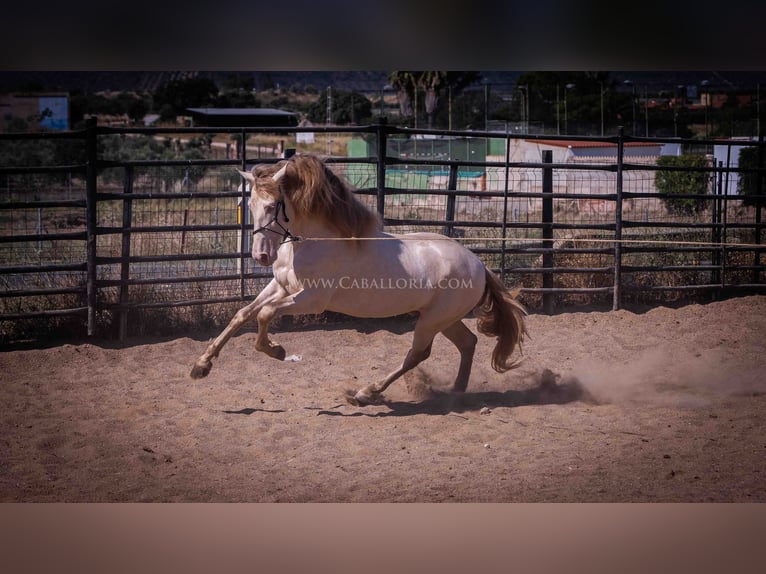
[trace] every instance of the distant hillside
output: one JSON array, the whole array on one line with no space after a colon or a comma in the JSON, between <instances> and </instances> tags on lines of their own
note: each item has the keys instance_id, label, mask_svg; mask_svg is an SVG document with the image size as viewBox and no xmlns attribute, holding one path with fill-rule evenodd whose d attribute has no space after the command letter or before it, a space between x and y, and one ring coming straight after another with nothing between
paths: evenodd
<instances>
[{"instance_id":1,"label":"distant hillside","mask_svg":"<svg viewBox=\"0 0 766 574\"><path fill-rule=\"evenodd\" d=\"M0 73L0 90L6 91L29 90L67 91L80 90L87 92L118 91L154 91L166 82L197 76L211 78L221 88L230 76L251 77L257 90L276 88L287 89L308 89L323 90L332 85L334 89L364 93L378 93L387 83L390 71L195 71L190 72L176 71L116 72L76 72L56 71L52 72L30 71L4 72ZM515 72L489 72L483 75L494 85L506 84L512 86L519 74Z\"/></svg>"},{"instance_id":2,"label":"distant hillside","mask_svg":"<svg viewBox=\"0 0 766 574\"><path fill-rule=\"evenodd\" d=\"M154 91L168 81L200 76L212 78L218 86L223 86L229 76L251 76L256 89L262 90L274 88L291 89L297 88L322 90L331 85L334 89L364 93L378 93L386 84L390 71L172 71L118 71L114 72L20 71L0 71L0 91L69 91L80 90L88 92L115 91ZM706 80L719 89L755 90L757 83L766 86L766 71L660 71L613 71L612 78L618 86L628 79L636 85L645 86L651 90L672 90L679 85L697 85ZM489 85L501 91L511 90L521 72L507 71L485 71L480 73Z\"/></svg>"},{"instance_id":3,"label":"distant hillside","mask_svg":"<svg viewBox=\"0 0 766 574\"><path fill-rule=\"evenodd\" d=\"M284 89L313 87L318 90L325 89L329 86L347 91L368 92L378 92L386 83L389 71L325 72L312 71L306 72L287 71L249 72L240 71L226 72L185 72L181 71L113 72L80 72L2 71L0 75L0 90L7 91L29 90L66 91L81 90L87 92L118 91L154 91L163 84L169 81L198 76L211 78L221 87L230 75L252 76L256 89L261 90L277 87Z\"/></svg>"}]
</instances>

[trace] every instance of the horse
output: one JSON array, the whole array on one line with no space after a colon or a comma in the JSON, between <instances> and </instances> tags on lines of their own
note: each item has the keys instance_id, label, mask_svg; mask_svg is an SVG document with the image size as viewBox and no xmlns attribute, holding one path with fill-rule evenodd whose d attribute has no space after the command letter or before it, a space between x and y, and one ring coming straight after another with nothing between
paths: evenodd
<instances>
[{"instance_id":1,"label":"horse","mask_svg":"<svg viewBox=\"0 0 766 574\"><path fill-rule=\"evenodd\" d=\"M373 381L345 398L356 407L382 402L382 394L390 384L429 357L434 337L441 332L457 349L461 359L450 391L461 394L467 388L478 338L462 320L473 311L478 333L496 338L490 366L499 373L516 367L519 362L511 357L516 348L521 346L526 332L524 307L504 284L473 252L447 236L431 233L392 234L384 232L381 218L358 199L349 183L335 174L317 154L298 154L274 164L260 164L239 174L251 186L249 205L254 227L251 257L261 266L272 266L273 278L251 303L240 309L194 364L190 377L197 379L207 376L226 341L255 316L258 326L255 348L273 358L284 361L287 351L270 339L268 331L271 321L280 315L315 314L330 311L361 318L385 318L417 312L411 346L400 366L379 381Z\"/></svg>"}]
</instances>

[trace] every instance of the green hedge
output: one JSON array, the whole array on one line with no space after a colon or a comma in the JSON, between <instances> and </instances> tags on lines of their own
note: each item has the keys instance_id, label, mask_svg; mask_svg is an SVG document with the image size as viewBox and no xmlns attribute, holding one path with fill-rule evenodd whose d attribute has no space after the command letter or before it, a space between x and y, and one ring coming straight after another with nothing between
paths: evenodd
<instances>
[{"instance_id":1,"label":"green hedge","mask_svg":"<svg viewBox=\"0 0 766 574\"><path fill-rule=\"evenodd\" d=\"M708 182L709 174L703 171L664 171L660 170L656 174L655 182L658 192L665 195L694 195L709 194ZM681 215L691 215L701 212L705 208L707 203L704 199L683 197L664 197L663 200L669 212ZM708 166L705 156L700 155L681 155L679 156L661 156L657 162L657 166L664 167L703 168Z\"/></svg>"}]
</instances>

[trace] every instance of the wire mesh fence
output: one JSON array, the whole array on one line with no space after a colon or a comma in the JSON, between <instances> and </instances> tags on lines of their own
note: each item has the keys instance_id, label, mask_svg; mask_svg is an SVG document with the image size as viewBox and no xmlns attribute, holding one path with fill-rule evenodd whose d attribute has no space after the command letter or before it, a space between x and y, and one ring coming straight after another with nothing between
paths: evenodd
<instances>
[{"instance_id":1,"label":"wire mesh fence","mask_svg":"<svg viewBox=\"0 0 766 574\"><path fill-rule=\"evenodd\" d=\"M658 189L658 174L665 173L652 157L620 157L613 137L602 143L616 147L612 155L511 163L501 150L517 135L442 133L437 140L417 140L418 132L380 125L337 133L327 130L326 141L337 149L345 136L348 155L327 155L328 166L352 184L361 200L381 215L388 233L426 231L448 235L473 251L509 285L521 287L524 302L529 308L549 310L558 305L653 303L715 297L744 290L761 292L766 281L761 248L763 188L748 196L731 192L727 178L743 171L710 160L701 171L704 184L672 196ZM162 130L101 129L71 134L62 142L67 154L35 156L29 165L0 164L0 336L5 340L34 337L41 333L120 335L215 326L227 320L236 308L255 297L271 278L271 269L257 266L249 255L252 230L247 211L248 192L236 171L264 161L278 162L282 146L257 146L257 156L248 158L247 136L224 154L194 130L173 129L176 139L156 147ZM0 133L0 159L13 141L13 135ZM79 152L95 134L95 160ZM46 133L23 141L46 142ZM140 149L128 158L124 149ZM582 138L592 145L597 138Z\"/></svg>"}]
</instances>

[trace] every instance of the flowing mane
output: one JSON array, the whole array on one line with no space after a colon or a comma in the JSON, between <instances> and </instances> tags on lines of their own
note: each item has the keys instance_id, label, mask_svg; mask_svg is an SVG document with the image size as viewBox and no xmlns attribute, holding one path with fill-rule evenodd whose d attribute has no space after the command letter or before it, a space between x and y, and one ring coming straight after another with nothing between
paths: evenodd
<instances>
[{"instance_id":1,"label":"flowing mane","mask_svg":"<svg viewBox=\"0 0 766 574\"><path fill-rule=\"evenodd\" d=\"M381 228L381 222L379 216L362 203L354 194L350 185L335 174L316 156L311 154L299 154L287 161L284 175L280 182L281 188L299 216L318 217L334 228L344 237L363 237L368 236Z\"/></svg>"}]
</instances>

